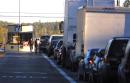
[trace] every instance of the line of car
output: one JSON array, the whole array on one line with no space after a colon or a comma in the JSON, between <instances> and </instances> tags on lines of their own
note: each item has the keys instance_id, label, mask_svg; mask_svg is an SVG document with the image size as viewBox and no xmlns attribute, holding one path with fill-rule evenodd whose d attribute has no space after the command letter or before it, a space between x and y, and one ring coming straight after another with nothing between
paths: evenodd
<instances>
[{"instance_id":1,"label":"line of car","mask_svg":"<svg viewBox=\"0 0 130 83\"><path fill-rule=\"evenodd\" d=\"M108 82L115 83L130 83L130 46L130 38L128 37L115 37L110 40L106 46L106 48L96 48L88 49L85 55L83 55L79 57L75 57L75 47L76 46L72 45L67 48L65 48L63 41L63 35L62 38L58 39L56 43L55 44L53 43L47 46L53 45L52 46L50 46L54 48L47 52L49 57L52 56L53 56L57 63L58 64L71 70L77 72L77 76L79 80L85 80L89 82L90 83L110 83Z\"/></svg>"},{"instance_id":2,"label":"line of car","mask_svg":"<svg viewBox=\"0 0 130 83\"><path fill-rule=\"evenodd\" d=\"M82 58L79 64L79 66L78 75L79 79L83 79L89 81L89 83L130 83L130 67L130 63L129 63L128 62L129 60L128 56L130 56L129 54L130 50L130 43L129 38L125 38L119 37L121 38L117 37L119 38L114 38L109 41L105 49L92 49L88 50L87 54L85 56L83 60ZM123 71L126 70L127 70L127 72ZM128 67L128 63L129 65ZM127 68L126 66L127 65Z\"/></svg>"}]
</instances>

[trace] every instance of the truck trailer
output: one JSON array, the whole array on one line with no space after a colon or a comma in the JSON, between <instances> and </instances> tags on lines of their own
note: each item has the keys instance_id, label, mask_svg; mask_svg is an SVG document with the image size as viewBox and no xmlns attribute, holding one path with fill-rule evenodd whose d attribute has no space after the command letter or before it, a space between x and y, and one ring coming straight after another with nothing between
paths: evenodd
<instances>
[{"instance_id":1,"label":"truck trailer","mask_svg":"<svg viewBox=\"0 0 130 83\"><path fill-rule=\"evenodd\" d=\"M97 48L105 48L105 47L110 39L114 37L130 37L130 9L128 8L103 8L99 7L101 8L85 8L79 9L77 16L77 30L76 35L77 33L76 48L76 56L81 56L79 55L85 54L88 49Z\"/></svg>"}]
</instances>

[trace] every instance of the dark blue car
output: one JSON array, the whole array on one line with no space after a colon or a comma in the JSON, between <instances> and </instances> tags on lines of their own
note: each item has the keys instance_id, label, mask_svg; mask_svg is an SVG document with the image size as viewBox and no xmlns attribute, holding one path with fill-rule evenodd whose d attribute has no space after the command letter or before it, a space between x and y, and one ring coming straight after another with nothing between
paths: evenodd
<instances>
[{"instance_id":1,"label":"dark blue car","mask_svg":"<svg viewBox=\"0 0 130 83\"><path fill-rule=\"evenodd\" d=\"M88 77L88 73L91 68L91 66L89 66L93 63L93 59L94 55L98 52L98 49L91 49L87 50L87 51L85 55L83 60L82 58L79 63L78 76L79 79L86 79Z\"/></svg>"}]
</instances>

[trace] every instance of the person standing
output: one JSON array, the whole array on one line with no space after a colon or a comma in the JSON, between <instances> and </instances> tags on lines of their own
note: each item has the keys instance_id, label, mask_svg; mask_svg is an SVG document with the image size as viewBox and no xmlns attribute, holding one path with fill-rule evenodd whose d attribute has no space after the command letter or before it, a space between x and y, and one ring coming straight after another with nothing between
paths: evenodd
<instances>
[{"instance_id":1,"label":"person standing","mask_svg":"<svg viewBox=\"0 0 130 83\"><path fill-rule=\"evenodd\" d=\"M32 52L33 48L33 40L31 39L29 40L30 52Z\"/></svg>"},{"instance_id":2,"label":"person standing","mask_svg":"<svg viewBox=\"0 0 130 83\"><path fill-rule=\"evenodd\" d=\"M38 53L39 51L39 47L40 41L41 40L37 39L35 41L35 53Z\"/></svg>"}]
</instances>

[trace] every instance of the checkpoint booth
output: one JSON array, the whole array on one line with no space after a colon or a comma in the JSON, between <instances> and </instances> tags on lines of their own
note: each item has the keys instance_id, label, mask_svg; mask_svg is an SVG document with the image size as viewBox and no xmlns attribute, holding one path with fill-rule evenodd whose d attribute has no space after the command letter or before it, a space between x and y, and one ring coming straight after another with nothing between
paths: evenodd
<instances>
[{"instance_id":1,"label":"checkpoint booth","mask_svg":"<svg viewBox=\"0 0 130 83\"><path fill-rule=\"evenodd\" d=\"M7 52L20 52L24 51L25 52L30 51L30 47L28 42L29 42L30 39L33 39L34 34L33 30L33 26L31 25L24 25L15 24L11 25L8 25L8 28L7 41L5 49Z\"/></svg>"}]
</instances>

